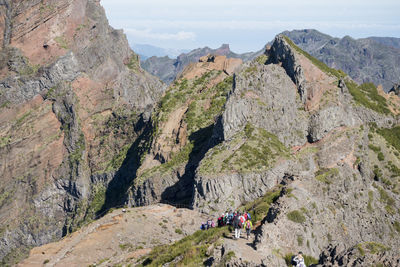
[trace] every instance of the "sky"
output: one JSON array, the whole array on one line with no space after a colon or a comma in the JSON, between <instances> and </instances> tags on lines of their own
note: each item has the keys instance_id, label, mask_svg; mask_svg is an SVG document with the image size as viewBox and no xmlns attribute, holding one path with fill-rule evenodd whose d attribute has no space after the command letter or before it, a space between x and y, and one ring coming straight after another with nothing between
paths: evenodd
<instances>
[{"instance_id":1,"label":"sky","mask_svg":"<svg viewBox=\"0 0 400 267\"><path fill-rule=\"evenodd\" d=\"M240 53L259 50L277 34L285 30L302 29L315 29L335 37L342 37L346 35L356 38L361 38L371 36L381 36L400 37L400 0L302 0L171 0L100 0L105 9L110 25L117 29L123 29L127 36L130 43L148 44L164 48L183 49L192 49L207 46L215 49L225 42L229 44L232 51Z\"/></svg>"}]
</instances>

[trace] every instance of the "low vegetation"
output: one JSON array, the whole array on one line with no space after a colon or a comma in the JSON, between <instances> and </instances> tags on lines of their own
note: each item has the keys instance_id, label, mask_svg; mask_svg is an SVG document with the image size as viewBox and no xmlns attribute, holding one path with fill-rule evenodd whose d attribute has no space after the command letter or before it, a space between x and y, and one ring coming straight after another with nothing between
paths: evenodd
<instances>
[{"instance_id":1,"label":"low vegetation","mask_svg":"<svg viewBox=\"0 0 400 267\"><path fill-rule=\"evenodd\" d=\"M199 170L201 174L217 173L221 173L233 171L244 173L247 172L259 172L267 170L275 163L278 158L282 157L286 158L290 156L289 151L279 140L278 137L262 128L257 128L248 123L242 131L235 135L231 142L229 144L223 143L213 148L208 155L203 161Z\"/></svg>"},{"instance_id":2,"label":"low vegetation","mask_svg":"<svg viewBox=\"0 0 400 267\"><path fill-rule=\"evenodd\" d=\"M329 169L322 169L318 170L315 174L315 179L319 181L327 184L331 184L332 182L332 178L333 178L339 174L339 170L336 168L333 168Z\"/></svg>"},{"instance_id":3,"label":"low vegetation","mask_svg":"<svg viewBox=\"0 0 400 267\"><path fill-rule=\"evenodd\" d=\"M210 246L218 241L221 237L229 235L228 227L224 227L220 228L212 228L206 231L199 230L193 234L182 239L170 245L164 245L155 247L150 253L150 254L143 259L143 263L138 266L161 266L171 262L176 259L179 259L173 266L202 266L204 261L207 257L207 250Z\"/></svg>"},{"instance_id":4,"label":"low vegetation","mask_svg":"<svg viewBox=\"0 0 400 267\"><path fill-rule=\"evenodd\" d=\"M258 221L261 221L267 214L272 203L276 202L276 201L280 196L282 192L282 187L279 186L267 192L264 196L246 204L242 207L242 210L247 211L250 213L252 222L254 223Z\"/></svg>"},{"instance_id":5,"label":"low vegetation","mask_svg":"<svg viewBox=\"0 0 400 267\"><path fill-rule=\"evenodd\" d=\"M345 80L345 83L349 91L353 98L356 103L366 107L379 113L387 115L391 113L389 109L385 98L378 93L376 86L372 83L365 83L361 85L358 85L354 82L350 80Z\"/></svg>"},{"instance_id":6,"label":"low vegetation","mask_svg":"<svg viewBox=\"0 0 400 267\"><path fill-rule=\"evenodd\" d=\"M383 137L389 145L390 145L398 151L400 152L400 126L395 126L397 127L389 128L377 128L375 129L377 133Z\"/></svg>"},{"instance_id":7,"label":"low vegetation","mask_svg":"<svg viewBox=\"0 0 400 267\"><path fill-rule=\"evenodd\" d=\"M287 218L292 221L296 223L302 224L303 223L306 221L306 218L301 211L297 210L293 210L295 211L292 211L287 214Z\"/></svg>"},{"instance_id":8,"label":"low vegetation","mask_svg":"<svg viewBox=\"0 0 400 267\"><path fill-rule=\"evenodd\" d=\"M347 75L341 70L339 70L332 68L328 67L326 64L320 61L303 50L293 43L293 42L289 37L285 36L284 37L285 41L293 48L299 53L303 55L308 59L316 66L321 70L328 74L330 74L338 78L339 79L343 78Z\"/></svg>"},{"instance_id":9,"label":"low vegetation","mask_svg":"<svg viewBox=\"0 0 400 267\"><path fill-rule=\"evenodd\" d=\"M157 173L164 174L183 164L187 164L192 154L194 155L200 153L202 148L204 147L211 136L215 119L222 113L228 92L231 90L233 82L233 76L228 77L221 82L210 88L206 87L211 79L222 73L219 71L211 71L192 81L184 79L176 82L168 91L161 101L157 115L158 119L154 136L157 137L159 133L158 127L169 118L171 112L181 106L185 105L190 102L183 118L186 123L187 127L188 142L181 150L176 152L172 155L170 160L160 165L145 171L136 181L136 183L141 183L149 177Z\"/></svg>"},{"instance_id":10,"label":"low vegetation","mask_svg":"<svg viewBox=\"0 0 400 267\"><path fill-rule=\"evenodd\" d=\"M381 252L390 250L390 248L379 243L375 242L365 242L357 245L357 248L362 256L366 255L366 253L372 254L376 254Z\"/></svg>"}]
</instances>

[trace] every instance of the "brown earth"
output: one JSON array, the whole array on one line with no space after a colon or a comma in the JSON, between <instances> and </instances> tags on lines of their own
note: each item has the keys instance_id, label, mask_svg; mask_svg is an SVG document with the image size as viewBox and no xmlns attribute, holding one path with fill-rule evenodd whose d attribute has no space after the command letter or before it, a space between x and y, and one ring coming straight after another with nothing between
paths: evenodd
<instances>
[{"instance_id":1,"label":"brown earth","mask_svg":"<svg viewBox=\"0 0 400 267\"><path fill-rule=\"evenodd\" d=\"M96 264L96 266L111 266L123 262L138 259L151 251L152 247L163 244L168 244L178 240L187 235L191 234L197 230L203 221L207 220L207 217L195 211L184 209L178 209L168 205L160 204L156 205L138 208L128 208L124 213L122 209L113 211L102 218L88 225L83 227L78 231L67 236L59 242L48 244L31 250L29 257L16 266L25 267L42 266L46 262L46 266L87 266L91 264ZM181 233L175 229L179 229L183 232Z\"/></svg>"}]
</instances>

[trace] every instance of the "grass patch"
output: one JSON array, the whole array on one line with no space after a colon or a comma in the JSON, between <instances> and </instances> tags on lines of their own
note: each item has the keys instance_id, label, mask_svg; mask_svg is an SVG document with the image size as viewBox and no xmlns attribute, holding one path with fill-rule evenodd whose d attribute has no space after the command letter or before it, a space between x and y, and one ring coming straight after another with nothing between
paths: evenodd
<instances>
[{"instance_id":1,"label":"grass patch","mask_svg":"<svg viewBox=\"0 0 400 267\"><path fill-rule=\"evenodd\" d=\"M373 204L373 193L374 192L370 191L368 193L368 200L367 209L369 213L372 213L373 211L372 202Z\"/></svg>"},{"instance_id":2,"label":"grass patch","mask_svg":"<svg viewBox=\"0 0 400 267\"><path fill-rule=\"evenodd\" d=\"M250 213L252 222L254 223L263 219L267 214L271 204L275 202L279 197L281 195L282 189L281 187L277 187L267 192L264 196L244 205L241 209Z\"/></svg>"},{"instance_id":3,"label":"grass patch","mask_svg":"<svg viewBox=\"0 0 400 267\"><path fill-rule=\"evenodd\" d=\"M395 126L397 127L389 128L375 128L376 132L384 138L388 144L392 146L398 151L400 151L400 126Z\"/></svg>"},{"instance_id":4,"label":"grass patch","mask_svg":"<svg viewBox=\"0 0 400 267\"><path fill-rule=\"evenodd\" d=\"M343 71L328 67L326 64L320 61L303 50L293 43L293 42L289 37L285 36L283 36L286 42L299 53L303 55L308 59L316 66L325 73L330 74L340 79L346 76L347 75Z\"/></svg>"},{"instance_id":5,"label":"grass patch","mask_svg":"<svg viewBox=\"0 0 400 267\"><path fill-rule=\"evenodd\" d=\"M381 187L377 186L376 187L378 190L380 197L380 201L385 204L386 204L385 208L388 213L393 214L395 213L394 207L395 203L395 200L389 196L389 195L386 191L386 190Z\"/></svg>"},{"instance_id":6,"label":"grass patch","mask_svg":"<svg viewBox=\"0 0 400 267\"><path fill-rule=\"evenodd\" d=\"M229 143L223 143L210 150L200 165L199 172L203 174L213 173L212 174L228 172L238 172L242 173L251 172L261 172L266 170L273 166L278 158L282 157L286 158L290 157L289 150L279 141L278 137L262 128L256 128L249 123L245 126L244 130L236 134Z\"/></svg>"},{"instance_id":7,"label":"grass patch","mask_svg":"<svg viewBox=\"0 0 400 267\"><path fill-rule=\"evenodd\" d=\"M133 245L129 243L125 243L123 244L119 244L120 249L124 251L128 250L130 250L128 251L133 250Z\"/></svg>"},{"instance_id":8,"label":"grass patch","mask_svg":"<svg viewBox=\"0 0 400 267\"><path fill-rule=\"evenodd\" d=\"M385 98L378 93L376 86L372 83L365 83L361 85L357 85L354 81L346 80L345 83L347 87L355 102L370 109L382 114L387 114L385 115L391 114L389 109Z\"/></svg>"},{"instance_id":9,"label":"grass patch","mask_svg":"<svg viewBox=\"0 0 400 267\"><path fill-rule=\"evenodd\" d=\"M177 228L176 230L175 228L175 233L180 234L181 234L182 236L183 232L182 230Z\"/></svg>"},{"instance_id":10,"label":"grass patch","mask_svg":"<svg viewBox=\"0 0 400 267\"><path fill-rule=\"evenodd\" d=\"M223 236L228 236L230 233L227 226L221 228L212 228L206 231L199 230L193 234L182 239L170 245L164 245L155 247L139 266L161 266L172 261L178 257L183 256L174 266L202 266L205 258L207 257L206 253L209 246L216 242Z\"/></svg>"},{"instance_id":11,"label":"grass patch","mask_svg":"<svg viewBox=\"0 0 400 267\"><path fill-rule=\"evenodd\" d=\"M367 253L372 254L378 254L378 253L390 250L390 247L385 246L382 244L375 242L363 242L365 243L361 243L357 244L357 247L361 255L363 256Z\"/></svg>"},{"instance_id":12,"label":"grass patch","mask_svg":"<svg viewBox=\"0 0 400 267\"><path fill-rule=\"evenodd\" d=\"M400 222L396 221L394 223L394 227L396 231L400 234Z\"/></svg>"},{"instance_id":13,"label":"grass patch","mask_svg":"<svg viewBox=\"0 0 400 267\"><path fill-rule=\"evenodd\" d=\"M135 54L134 55L133 54L129 60L129 62L125 65L131 70L138 70L140 66L139 61L139 56Z\"/></svg>"},{"instance_id":14,"label":"grass patch","mask_svg":"<svg viewBox=\"0 0 400 267\"><path fill-rule=\"evenodd\" d=\"M255 59L256 62L263 65L267 62L268 58L268 56L264 54L259 56Z\"/></svg>"},{"instance_id":15,"label":"grass patch","mask_svg":"<svg viewBox=\"0 0 400 267\"><path fill-rule=\"evenodd\" d=\"M292 221L300 224L305 222L306 221L306 217L302 214L302 212L298 210L293 210L295 211L292 211L287 214L287 218Z\"/></svg>"},{"instance_id":16,"label":"grass patch","mask_svg":"<svg viewBox=\"0 0 400 267\"><path fill-rule=\"evenodd\" d=\"M69 48L68 43L64 36L57 36L59 37L55 37L54 40L59 46L60 47L67 50Z\"/></svg>"},{"instance_id":17,"label":"grass patch","mask_svg":"<svg viewBox=\"0 0 400 267\"><path fill-rule=\"evenodd\" d=\"M15 121L15 126L21 126L31 114L33 112L29 111L27 112L25 112L21 117L17 118L16 123Z\"/></svg>"},{"instance_id":18,"label":"grass patch","mask_svg":"<svg viewBox=\"0 0 400 267\"><path fill-rule=\"evenodd\" d=\"M332 182L330 178L331 178L334 176L340 175L339 174L339 170L336 168L333 168L329 169L322 169L318 170L315 174L315 179L319 181L327 184L331 184Z\"/></svg>"}]
</instances>

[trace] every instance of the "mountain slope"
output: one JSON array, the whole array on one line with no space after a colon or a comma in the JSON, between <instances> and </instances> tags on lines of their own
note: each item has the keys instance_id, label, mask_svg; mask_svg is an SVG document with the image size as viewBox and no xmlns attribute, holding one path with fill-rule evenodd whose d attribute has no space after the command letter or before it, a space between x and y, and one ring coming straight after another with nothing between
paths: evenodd
<instances>
[{"instance_id":1,"label":"mountain slope","mask_svg":"<svg viewBox=\"0 0 400 267\"><path fill-rule=\"evenodd\" d=\"M207 48L209 47L195 49L195 50L179 55L176 59L172 59L168 57L151 57L142 62L142 67L150 73L158 77L163 81L168 84L172 83L180 72L190 63L196 63L202 57L211 54L225 56L229 58L239 58L245 61L251 60L253 59L262 53L262 50L257 52L252 53L238 54L232 52L227 44L223 44L220 48L215 49Z\"/></svg>"},{"instance_id":2,"label":"mountain slope","mask_svg":"<svg viewBox=\"0 0 400 267\"><path fill-rule=\"evenodd\" d=\"M133 43L132 48L140 57L142 61L143 61L153 56L160 57L162 57L167 56L171 58L175 58L179 56L181 54L190 52L190 50L186 49L167 49L150 45L146 44L134 44Z\"/></svg>"},{"instance_id":3,"label":"mountain slope","mask_svg":"<svg viewBox=\"0 0 400 267\"><path fill-rule=\"evenodd\" d=\"M383 85L384 90L387 91L393 87L394 83L399 83L400 69L398 62L400 62L400 57L399 38L370 37L356 40L348 36L341 38L335 38L319 32L315 30L295 30L293 31L286 31L282 33L292 39L294 43L304 50L328 65L334 68L340 69L349 74L350 77L359 83L372 82L376 85Z\"/></svg>"},{"instance_id":4,"label":"mountain slope","mask_svg":"<svg viewBox=\"0 0 400 267\"><path fill-rule=\"evenodd\" d=\"M393 109L383 91L370 84L358 85L342 72L328 67L297 47L289 38L279 34L264 55L249 63L213 56L203 57L199 63L188 66L177 81L168 88L153 116L153 130L148 148L142 155L142 161L133 184L126 195L131 204L142 205L162 201L188 205L215 218L225 211L237 209L250 211L255 224L254 240L232 240L228 228L198 231L175 242L143 251L140 241L130 240L132 252L117 251L115 255L100 261L98 257L92 261L104 267L110 262L130 266L192 265L233 266L289 266L291 256L298 251L303 251L307 263L316 266L341 266L361 264L365 266L398 266L400 258L398 235L400 231L400 149L398 109ZM28 262L39 257L39 263L47 258L42 254L47 247L34 249ZM81 245L71 251L71 257L79 256ZM60 242L49 246L65 248ZM133 224L128 212L128 224ZM87 242L93 240L88 235Z\"/></svg>"},{"instance_id":5,"label":"mountain slope","mask_svg":"<svg viewBox=\"0 0 400 267\"><path fill-rule=\"evenodd\" d=\"M13 263L25 254L27 248L56 240L79 227L83 222L93 219L103 206L107 184L116 174L125 179L128 173L121 171L120 167L128 150L144 130L152 109L164 90L163 84L140 68L137 55L130 50L126 37L119 31L113 29L109 26L103 9L98 1L86 0L68 1L2 1L0 7L3 21L0 27L3 47L0 53L0 105L1 109L0 122L0 257L3 263Z\"/></svg>"}]
</instances>

